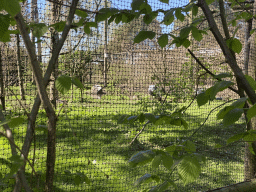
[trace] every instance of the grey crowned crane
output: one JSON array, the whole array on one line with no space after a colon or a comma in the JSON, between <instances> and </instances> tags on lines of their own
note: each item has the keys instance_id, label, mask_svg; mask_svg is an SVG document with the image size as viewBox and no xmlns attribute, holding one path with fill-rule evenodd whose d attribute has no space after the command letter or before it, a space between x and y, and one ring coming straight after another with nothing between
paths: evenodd
<instances>
[{"instance_id":1,"label":"grey crowned crane","mask_svg":"<svg viewBox=\"0 0 256 192\"><path fill-rule=\"evenodd\" d=\"M162 99L160 91L156 86L157 85L149 85L148 91L149 95L153 96L154 97L159 101L160 101L161 103Z\"/></svg>"},{"instance_id":2,"label":"grey crowned crane","mask_svg":"<svg viewBox=\"0 0 256 192\"><path fill-rule=\"evenodd\" d=\"M101 99L102 95L106 94L103 90L104 87L102 87L99 85L94 85L92 89L92 93L98 96L98 99Z\"/></svg>"}]
</instances>

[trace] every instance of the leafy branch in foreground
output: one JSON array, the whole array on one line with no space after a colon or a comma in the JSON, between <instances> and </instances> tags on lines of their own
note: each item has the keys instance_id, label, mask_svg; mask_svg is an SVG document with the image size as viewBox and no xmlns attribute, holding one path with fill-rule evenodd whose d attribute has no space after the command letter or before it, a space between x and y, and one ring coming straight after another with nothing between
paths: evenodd
<instances>
[{"instance_id":1,"label":"leafy branch in foreground","mask_svg":"<svg viewBox=\"0 0 256 192\"><path fill-rule=\"evenodd\" d=\"M214 36L223 53L228 64L235 76L236 82L228 81L225 78L232 76L228 73L215 75L210 73L207 69L202 66L213 78L217 80L213 86L207 89L202 93L197 96L197 102L199 107L204 105L214 100L218 92L220 92L228 88L237 93L241 98L220 110L216 119L223 119L223 124L226 126L237 122L244 112L247 122L256 115L256 96L255 92L256 88L256 82L252 77L244 75L237 63L235 53L239 54L242 50L242 45L239 39L235 38L236 29L232 37L229 35L229 31L225 15L224 2L220 0L219 4L221 12L220 15L222 23L222 27L225 33L225 38L222 36L214 19L213 13L208 6L214 2L213 0L207 1L201 0L197 1L191 1L185 7L172 8L169 10L156 10L157 14L161 12L165 15L162 23L169 25L173 23L175 18L183 23L186 14L188 16L191 10L194 17L190 25L185 27L180 31L179 36L170 33L161 35L158 39L158 44L163 48L169 44L169 36L173 39L171 43L176 45L176 47L184 46L186 48L190 47L191 41L189 37L190 33L196 41L201 41L204 35L208 35L207 31L210 30ZM193 161L194 157L191 153L185 158L183 154L178 158L174 154L178 155L175 150L177 146L170 146L172 153L168 156L165 150L149 150L140 152L131 158L129 162L133 166L137 166L152 162L153 168L158 167L161 162L168 171L172 167L175 157L176 160L185 159L184 167L196 168L195 175L193 175L186 169L182 169L177 168L181 179L186 183L195 179L199 175L197 171L200 170L200 165ZM142 127L142 131L149 122L155 125L164 124L168 124L181 126L182 125L186 128L187 123L182 119L181 114L177 116L173 114L168 115L155 116L151 114L141 114L137 116L123 116L119 119L118 123L133 123L138 119L142 124L146 118L149 121ZM137 16L143 13L145 16L153 13L146 1L142 0L134 0L132 6L134 12L129 12ZM242 139L247 142L253 143L256 139L253 131L246 131L248 132L236 135L230 138L227 142L233 142ZM141 31L134 39L135 44L145 40L154 38L157 34L150 31ZM173 185L173 181L163 179L161 184L154 187L149 191L162 191ZM160 179L157 175L146 174L136 182L137 185L154 180L159 183ZM248 20L252 18L252 14L246 10L246 14L235 17L232 21L232 25L236 27L236 21L240 19ZM198 26L204 20L208 21L209 28L201 30ZM199 15L198 7L202 9L204 16ZM230 87L237 84L238 90ZM247 102L253 105L249 110ZM114 13L110 22L114 21L115 15ZM187 139L191 146L193 146L192 142ZM250 150L253 154L253 149L251 146ZM165 160L167 156L168 166ZM170 1L160 1L166 3ZM232 3L237 2L231 0Z\"/></svg>"}]
</instances>

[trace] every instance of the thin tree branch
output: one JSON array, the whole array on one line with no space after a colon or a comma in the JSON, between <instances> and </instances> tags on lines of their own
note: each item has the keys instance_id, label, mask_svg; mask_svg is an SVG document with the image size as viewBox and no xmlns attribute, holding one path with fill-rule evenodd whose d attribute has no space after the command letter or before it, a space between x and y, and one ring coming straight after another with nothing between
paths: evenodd
<instances>
[{"instance_id":1,"label":"thin tree branch","mask_svg":"<svg viewBox=\"0 0 256 192\"><path fill-rule=\"evenodd\" d=\"M136 134L136 135L130 143L129 145L132 145L134 142L139 136L143 131L145 128L150 122L151 121L147 121L143 126L141 130L140 129L139 133Z\"/></svg>"},{"instance_id":2,"label":"thin tree branch","mask_svg":"<svg viewBox=\"0 0 256 192\"><path fill-rule=\"evenodd\" d=\"M211 113L220 107L230 102L235 101L237 100L235 99L231 100L230 100L219 105L211 110L208 114L208 115L204 121L203 124L202 124L191 134L192 135L188 137L188 140L191 140L192 137L204 126L209 117Z\"/></svg>"},{"instance_id":3,"label":"thin tree branch","mask_svg":"<svg viewBox=\"0 0 256 192\"><path fill-rule=\"evenodd\" d=\"M223 0L219 0L220 14L221 19L223 28L225 34L225 38L227 39L230 39L230 36L226 20L225 15L224 3Z\"/></svg>"},{"instance_id":4,"label":"thin tree branch","mask_svg":"<svg viewBox=\"0 0 256 192\"><path fill-rule=\"evenodd\" d=\"M1 132L0 131L0 135L1 135L8 139L8 140L11 144L11 145L15 146L16 150L17 148L20 153L21 153L22 157L24 157L25 161L27 161L32 169L32 171L37 177L37 174L32 164L29 160L28 158L23 156L21 149L14 143L14 141L5 134Z\"/></svg>"},{"instance_id":5,"label":"thin tree branch","mask_svg":"<svg viewBox=\"0 0 256 192\"><path fill-rule=\"evenodd\" d=\"M256 102L256 94L246 79L242 71L238 65L235 59L229 49L218 28L211 12L205 0L199 0L198 2L198 6L202 9L208 22L210 29L219 45L220 46L225 57L230 67L233 71L237 80L238 88L243 88L247 94L253 104L255 104Z\"/></svg>"},{"instance_id":6,"label":"thin tree branch","mask_svg":"<svg viewBox=\"0 0 256 192\"><path fill-rule=\"evenodd\" d=\"M200 60L196 57L190 49L188 49L188 50L191 55L202 68L215 79L219 81L221 81L217 78L216 78L214 74L204 66ZM228 87L229 89L238 94L238 90L235 89L231 87Z\"/></svg>"},{"instance_id":7,"label":"thin tree branch","mask_svg":"<svg viewBox=\"0 0 256 192\"><path fill-rule=\"evenodd\" d=\"M53 0L46 0L48 1L55 4L61 5L67 7L72 8L72 4L71 6L66 4L61 3ZM98 11L93 11L86 9L80 8L76 8L76 9L87 12L88 13L98 13Z\"/></svg>"},{"instance_id":8,"label":"thin tree branch","mask_svg":"<svg viewBox=\"0 0 256 192\"><path fill-rule=\"evenodd\" d=\"M6 132L6 135L2 133L2 135L6 137L8 140L10 144L11 148L12 155L17 155L16 146L15 144L13 135L11 130L9 126L7 125L9 124L4 124L3 126ZM25 176L24 172L21 172L19 176L18 182L19 181L21 180L21 182L26 191L27 192L31 192L31 190ZM5 117L3 113L2 112L1 108L0 110L0 119L2 122L5 121Z\"/></svg>"}]
</instances>

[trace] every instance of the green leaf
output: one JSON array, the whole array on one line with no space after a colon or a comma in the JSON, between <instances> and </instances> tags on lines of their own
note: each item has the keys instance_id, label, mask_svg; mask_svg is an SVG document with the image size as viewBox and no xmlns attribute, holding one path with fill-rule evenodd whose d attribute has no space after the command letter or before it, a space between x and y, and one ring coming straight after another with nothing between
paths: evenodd
<instances>
[{"instance_id":1,"label":"green leaf","mask_svg":"<svg viewBox=\"0 0 256 192\"><path fill-rule=\"evenodd\" d=\"M21 10L19 3L19 1L17 0L0 0L2 1L1 3L1 7L5 10L12 16L14 16L20 12Z\"/></svg>"},{"instance_id":2,"label":"green leaf","mask_svg":"<svg viewBox=\"0 0 256 192\"><path fill-rule=\"evenodd\" d=\"M162 34L158 39L158 44L162 47L160 48L164 48L168 43L168 34Z\"/></svg>"},{"instance_id":3,"label":"green leaf","mask_svg":"<svg viewBox=\"0 0 256 192\"><path fill-rule=\"evenodd\" d=\"M144 2L144 0L133 0L131 4L132 10L135 10L133 11L138 10L142 10L140 8L141 6Z\"/></svg>"},{"instance_id":4,"label":"green leaf","mask_svg":"<svg viewBox=\"0 0 256 192\"><path fill-rule=\"evenodd\" d=\"M32 23L31 25L30 23L30 27L34 30L32 30L33 35L39 40L39 38L45 34L48 30L48 28L45 23Z\"/></svg>"},{"instance_id":5,"label":"green leaf","mask_svg":"<svg viewBox=\"0 0 256 192\"><path fill-rule=\"evenodd\" d=\"M190 41L187 39L183 39L181 43L185 48L188 48L190 45Z\"/></svg>"},{"instance_id":6,"label":"green leaf","mask_svg":"<svg viewBox=\"0 0 256 192\"><path fill-rule=\"evenodd\" d=\"M228 47L234 51L234 52L239 54L240 53L242 49L242 45L240 41L239 40L235 38L230 38L232 39L228 39L227 42Z\"/></svg>"},{"instance_id":7,"label":"green leaf","mask_svg":"<svg viewBox=\"0 0 256 192\"><path fill-rule=\"evenodd\" d=\"M138 165L143 165L149 162L154 158L156 154L151 150L146 150L148 151L143 151L139 152L133 156L132 156L130 160L128 161L131 166L134 167Z\"/></svg>"},{"instance_id":8,"label":"green leaf","mask_svg":"<svg viewBox=\"0 0 256 192\"><path fill-rule=\"evenodd\" d=\"M118 24L122 21L122 14L117 14L115 19L115 23Z\"/></svg>"},{"instance_id":9,"label":"green leaf","mask_svg":"<svg viewBox=\"0 0 256 192\"><path fill-rule=\"evenodd\" d=\"M197 95L197 103L199 107L207 103L208 102L210 97L209 96L206 92L204 92Z\"/></svg>"},{"instance_id":10,"label":"green leaf","mask_svg":"<svg viewBox=\"0 0 256 192\"><path fill-rule=\"evenodd\" d=\"M140 7L140 11L141 9L140 13L145 14L152 14L152 9L150 5L148 3L144 2Z\"/></svg>"},{"instance_id":11,"label":"green leaf","mask_svg":"<svg viewBox=\"0 0 256 192\"><path fill-rule=\"evenodd\" d=\"M180 8L176 8L175 13L176 18L181 21L183 22L185 18L185 16L181 13L182 9Z\"/></svg>"},{"instance_id":12,"label":"green leaf","mask_svg":"<svg viewBox=\"0 0 256 192\"><path fill-rule=\"evenodd\" d=\"M138 179L135 183L135 186L138 186L142 184L143 183L147 183L151 181L152 180L151 175L152 174L146 174L144 175Z\"/></svg>"},{"instance_id":13,"label":"green leaf","mask_svg":"<svg viewBox=\"0 0 256 192\"><path fill-rule=\"evenodd\" d=\"M189 27L185 27L180 30L180 38L185 39L183 38L187 38L191 30L191 29L190 25Z\"/></svg>"},{"instance_id":14,"label":"green leaf","mask_svg":"<svg viewBox=\"0 0 256 192\"><path fill-rule=\"evenodd\" d=\"M232 25L234 28L237 24L236 20L232 20Z\"/></svg>"},{"instance_id":15,"label":"green leaf","mask_svg":"<svg viewBox=\"0 0 256 192\"><path fill-rule=\"evenodd\" d=\"M182 118L180 118L181 122L181 125L186 129L188 129L188 125L186 121Z\"/></svg>"},{"instance_id":16,"label":"green leaf","mask_svg":"<svg viewBox=\"0 0 256 192\"><path fill-rule=\"evenodd\" d=\"M245 77L248 82L253 89L254 90L256 90L256 82L251 76L247 75L245 75Z\"/></svg>"},{"instance_id":17,"label":"green leaf","mask_svg":"<svg viewBox=\"0 0 256 192\"><path fill-rule=\"evenodd\" d=\"M197 15L198 11L198 6L196 5L194 5L192 9L192 15L195 16Z\"/></svg>"},{"instance_id":18,"label":"green leaf","mask_svg":"<svg viewBox=\"0 0 256 192\"><path fill-rule=\"evenodd\" d=\"M80 17L85 18L89 15L84 11L76 9L75 14Z\"/></svg>"},{"instance_id":19,"label":"green leaf","mask_svg":"<svg viewBox=\"0 0 256 192\"><path fill-rule=\"evenodd\" d=\"M80 175L78 174L76 174L74 179L75 185L80 185L82 183L82 179Z\"/></svg>"},{"instance_id":20,"label":"green leaf","mask_svg":"<svg viewBox=\"0 0 256 192\"><path fill-rule=\"evenodd\" d=\"M156 119L154 115L150 113L146 113L145 116L146 120L147 119L154 124L156 121Z\"/></svg>"},{"instance_id":21,"label":"green leaf","mask_svg":"<svg viewBox=\"0 0 256 192\"><path fill-rule=\"evenodd\" d=\"M134 115L129 117L128 116L127 121L132 125L138 118L138 116L136 115Z\"/></svg>"},{"instance_id":22,"label":"green leaf","mask_svg":"<svg viewBox=\"0 0 256 192\"><path fill-rule=\"evenodd\" d=\"M116 15L112 15L108 20L108 25L110 25L116 18L118 14L114 14Z\"/></svg>"},{"instance_id":23,"label":"green leaf","mask_svg":"<svg viewBox=\"0 0 256 192\"><path fill-rule=\"evenodd\" d=\"M214 75L214 78L217 79L221 80L222 78L231 77L233 76L229 73L221 73L217 75Z\"/></svg>"},{"instance_id":24,"label":"green leaf","mask_svg":"<svg viewBox=\"0 0 256 192\"><path fill-rule=\"evenodd\" d=\"M88 28L90 27L85 25L84 27L84 31L86 34L90 34L91 32L90 28Z\"/></svg>"},{"instance_id":25,"label":"green leaf","mask_svg":"<svg viewBox=\"0 0 256 192\"><path fill-rule=\"evenodd\" d=\"M86 184L90 185L91 183L91 182L87 175L84 175L84 180L86 183Z\"/></svg>"},{"instance_id":26,"label":"green leaf","mask_svg":"<svg viewBox=\"0 0 256 192\"><path fill-rule=\"evenodd\" d=\"M62 76L58 77L55 83L57 90L63 94L67 93L70 89L71 87L71 83L72 81L70 77L68 76Z\"/></svg>"},{"instance_id":27,"label":"green leaf","mask_svg":"<svg viewBox=\"0 0 256 192\"><path fill-rule=\"evenodd\" d=\"M246 142L252 142L256 141L256 134L254 133L250 133L252 132L248 131L248 134L244 135L243 140Z\"/></svg>"},{"instance_id":28,"label":"green leaf","mask_svg":"<svg viewBox=\"0 0 256 192\"><path fill-rule=\"evenodd\" d=\"M135 18L135 14L127 13L123 13L122 16L122 22L125 23L129 23L131 21Z\"/></svg>"},{"instance_id":29,"label":"green leaf","mask_svg":"<svg viewBox=\"0 0 256 192\"><path fill-rule=\"evenodd\" d=\"M238 141L248 134L248 132L243 132L245 133L240 133L235 135L231 137L227 140L227 144L231 144L230 143Z\"/></svg>"},{"instance_id":30,"label":"green leaf","mask_svg":"<svg viewBox=\"0 0 256 192\"><path fill-rule=\"evenodd\" d=\"M160 2L164 3L169 4L169 0L160 0Z\"/></svg>"},{"instance_id":31,"label":"green leaf","mask_svg":"<svg viewBox=\"0 0 256 192\"><path fill-rule=\"evenodd\" d=\"M256 29L255 28L250 31L250 35L252 35L255 31Z\"/></svg>"},{"instance_id":32,"label":"green leaf","mask_svg":"<svg viewBox=\"0 0 256 192\"><path fill-rule=\"evenodd\" d=\"M216 149L221 148L223 146L219 144L217 144L213 147Z\"/></svg>"},{"instance_id":33,"label":"green leaf","mask_svg":"<svg viewBox=\"0 0 256 192\"><path fill-rule=\"evenodd\" d=\"M95 21L98 22L103 21L107 19L118 12L119 10L115 8L104 8L100 9L98 13L97 13L95 17Z\"/></svg>"},{"instance_id":34,"label":"green leaf","mask_svg":"<svg viewBox=\"0 0 256 192\"><path fill-rule=\"evenodd\" d=\"M97 27L97 23L95 22L86 22L84 26L84 31L86 34L90 34L91 32L90 26L91 27Z\"/></svg>"},{"instance_id":35,"label":"green leaf","mask_svg":"<svg viewBox=\"0 0 256 192\"><path fill-rule=\"evenodd\" d=\"M169 25L174 21L174 14L173 16L174 9L170 9L165 15L163 20L164 24L168 26Z\"/></svg>"},{"instance_id":36,"label":"green leaf","mask_svg":"<svg viewBox=\"0 0 256 192\"><path fill-rule=\"evenodd\" d=\"M126 119L130 122L129 123L133 124L131 123L133 123L137 120L137 116L131 116Z\"/></svg>"},{"instance_id":37,"label":"green leaf","mask_svg":"<svg viewBox=\"0 0 256 192\"><path fill-rule=\"evenodd\" d=\"M192 151L192 153L195 152L196 152L196 148L195 144L191 141L187 140L189 141L186 141L184 142L185 148L186 151L191 153Z\"/></svg>"},{"instance_id":38,"label":"green leaf","mask_svg":"<svg viewBox=\"0 0 256 192\"><path fill-rule=\"evenodd\" d=\"M227 113L231 110L235 108L236 107L230 106L226 106L218 112L217 116L217 120L222 119L224 118Z\"/></svg>"},{"instance_id":39,"label":"green leaf","mask_svg":"<svg viewBox=\"0 0 256 192\"><path fill-rule=\"evenodd\" d=\"M197 158L195 157L189 156L185 156L180 163L177 168L178 168L178 172L185 185L196 180L201 172L201 167Z\"/></svg>"},{"instance_id":40,"label":"green leaf","mask_svg":"<svg viewBox=\"0 0 256 192\"><path fill-rule=\"evenodd\" d=\"M200 42L201 41L203 37L201 33L200 34L200 29L199 31L196 27L192 27L192 35L194 38L196 40Z\"/></svg>"},{"instance_id":41,"label":"green leaf","mask_svg":"<svg viewBox=\"0 0 256 192\"><path fill-rule=\"evenodd\" d=\"M15 117L17 118L12 118L8 123L8 124L10 128L14 128L20 125L24 122L24 119L20 117Z\"/></svg>"},{"instance_id":42,"label":"green leaf","mask_svg":"<svg viewBox=\"0 0 256 192\"><path fill-rule=\"evenodd\" d=\"M162 162L164 166L166 169L171 170L171 168L173 164L173 160L172 156L168 153L165 153L165 155L162 155Z\"/></svg>"},{"instance_id":43,"label":"green leaf","mask_svg":"<svg viewBox=\"0 0 256 192\"><path fill-rule=\"evenodd\" d=\"M7 180L12 177L13 177L13 174L16 174L20 167L20 166L24 165L24 159L19 155L13 155L9 158L7 158L11 161L11 165L10 169L11 167L9 174L6 175L5 178Z\"/></svg>"},{"instance_id":44,"label":"green leaf","mask_svg":"<svg viewBox=\"0 0 256 192\"><path fill-rule=\"evenodd\" d=\"M144 23L149 24L152 22L153 18L151 14L145 14L143 18Z\"/></svg>"},{"instance_id":45,"label":"green leaf","mask_svg":"<svg viewBox=\"0 0 256 192\"><path fill-rule=\"evenodd\" d=\"M173 125L177 126L181 126L182 124L182 122L180 118L171 118L170 124Z\"/></svg>"},{"instance_id":46,"label":"green leaf","mask_svg":"<svg viewBox=\"0 0 256 192\"><path fill-rule=\"evenodd\" d=\"M7 32L2 35L0 35L0 41L3 42L10 42L11 40L10 33L9 29Z\"/></svg>"},{"instance_id":47,"label":"green leaf","mask_svg":"<svg viewBox=\"0 0 256 192\"><path fill-rule=\"evenodd\" d=\"M252 154L255 155L255 153L253 148L253 144L252 142L249 146L249 149Z\"/></svg>"},{"instance_id":48,"label":"green leaf","mask_svg":"<svg viewBox=\"0 0 256 192\"><path fill-rule=\"evenodd\" d=\"M239 108L236 108L231 110L224 116L223 121L224 126L227 126L232 124L239 120L239 119L243 113L244 112L243 109Z\"/></svg>"},{"instance_id":49,"label":"green leaf","mask_svg":"<svg viewBox=\"0 0 256 192\"><path fill-rule=\"evenodd\" d=\"M11 20L10 19L10 15L4 15L0 14L0 24L1 22L0 29L0 37L7 33L8 31L8 29L10 25Z\"/></svg>"},{"instance_id":50,"label":"green leaf","mask_svg":"<svg viewBox=\"0 0 256 192\"><path fill-rule=\"evenodd\" d=\"M206 0L207 5L208 5L212 4L215 0Z\"/></svg>"},{"instance_id":51,"label":"green leaf","mask_svg":"<svg viewBox=\"0 0 256 192\"><path fill-rule=\"evenodd\" d=\"M218 92L222 91L235 83L228 81L220 81L218 82L213 86L211 91L210 94L210 100L213 100Z\"/></svg>"},{"instance_id":52,"label":"green leaf","mask_svg":"<svg viewBox=\"0 0 256 192\"><path fill-rule=\"evenodd\" d=\"M80 89L84 89L84 87L80 80L78 78L74 77L72 79L72 83L77 87Z\"/></svg>"},{"instance_id":53,"label":"green leaf","mask_svg":"<svg viewBox=\"0 0 256 192\"><path fill-rule=\"evenodd\" d=\"M246 122L249 122L250 121L252 117L256 116L256 104L255 104L247 111L247 115L248 121Z\"/></svg>"},{"instance_id":54,"label":"green leaf","mask_svg":"<svg viewBox=\"0 0 256 192\"><path fill-rule=\"evenodd\" d=\"M63 31L66 24L66 22L65 21L62 21L58 22L54 24L50 25L50 27L53 27L56 31L61 32Z\"/></svg>"},{"instance_id":55,"label":"green leaf","mask_svg":"<svg viewBox=\"0 0 256 192\"><path fill-rule=\"evenodd\" d=\"M139 122L142 123L145 121L145 117L144 113L142 113L136 118L139 119Z\"/></svg>"},{"instance_id":56,"label":"green leaf","mask_svg":"<svg viewBox=\"0 0 256 192\"><path fill-rule=\"evenodd\" d=\"M117 124L122 124L127 122L127 119L128 115L124 114L126 115L123 115L118 119Z\"/></svg>"},{"instance_id":57,"label":"green leaf","mask_svg":"<svg viewBox=\"0 0 256 192\"><path fill-rule=\"evenodd\" d=\"M248 98L247 97L243 97L239 99L232 103L231 106L238 108L243 108L243 107L245 103Z\"/></svg>"},{"instance_id":58,"label":"green leaf","mask_svg":"<svg viewBox=\"0 0 256 192\"><path fill-rule=\"evenodd\" d=\"M165 148L165 149L170 155L174 155L173 154L176 150L176 145L172 145Z\"/></svg>"},{"instance_id":59,"label":"green leaf","mask_svg":"<svg viewBox=\"0 0 256 192\"><path fill-rule=\"evenodd\" d=\"M161 163L162 159L162 155L161 154L156 156L155 156L152 162L152 168L154 169L158 168Z\"/></svg>"},{"instance_id":60,"label":"green leaf","mask_svg":"<svg viewBox=\"0 0 256 192\"><path fill-rule=\"evenodd\" d=\"M193 3L190 3L186 5L183 9L183 11L187 13L188 12L190 12L194 5Z\"/></svg>"},{"instance_id":61,"label":"green leaf","mask_svg":"<svg viewBox=\"0 0 256 192\"><path fill-rule=\"evenodd\" d=\"M227 113L231 110L235 108L243 108L244 105L246 100L248 99L246 97L242 97L244 98L241 98L234 102L229 106L227 106L220 110L217 115L217 119L220 120L218 119L223 119Z\"/></svg>"},{"instance_id":62,"label":"green leaf","mask_svg":"<svg viewBox=\"0 0 256 192\"><path fill-rule=\"evenodd\" d=\"M12 120L5 120L0 122L0 126L7 124Z\"/></svg>"},{"instance_id":63,"label":"green leaf","mask_svg":"<svg viewBox=\"0 0 256 192\"><path fill-rule=\"evenodd\" d=\"M140 31L138 35L134 38L134 43L139 43L143 41L148 38L151 39L153 39L155 36L155 32L151 31Z\"/></svg>"}]
</instances>

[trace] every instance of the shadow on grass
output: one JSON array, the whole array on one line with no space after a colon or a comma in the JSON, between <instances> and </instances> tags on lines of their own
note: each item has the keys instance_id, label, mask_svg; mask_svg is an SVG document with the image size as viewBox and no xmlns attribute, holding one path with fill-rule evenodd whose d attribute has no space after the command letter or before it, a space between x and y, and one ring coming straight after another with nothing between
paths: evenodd
<instances>
[{"instance_id":1,"label":"shadow on grass","mask_svg":"<svg viewBox=\"0 0 256 192\"><path fill-rule=\"evenodd\" d=\"M150 166L146 166L141 168L132 168L128 166L127 162L132 155L139 151L151 149L155 147L164 149L163 148L173 144L181 142L191 135L204 120L204 118L197 116L187 115L186 117L189 121L189 129L186 130L181 127L176 127L169 125L155 127L148 125L139 137L137 141L131 146L129 144L141 128L140 124L130 125L117 125L116 120L123 114L113 115L95 115L91 116L81 115L71 116L67 120L65 114L60 114L57 129L57 156L56 169L57 173L55 179L56 191L116 191L133 189L133 183L138 177L143 175L152 171ZM234 163L238 163L242 164L243 160L241 154L242 143L228 148L214 150L214 145L219 144L224 145L229 137L237 133L242 132L244 128L244 124L236 124L225 128L219 122L214 125L206 125L192 138L196 144L198 153L201 153L206 156L208 165L203 168L205 173L201 174L200 179L196 182L185 187L179 186L179 191L190 189L197 189L204 190L234 183L238 179L233 179L230 173ZM46 157L47 135L42 131L36 131L36 148L38 164L37 172L45 161L39 161ZM84 172L92 181L91 187L84 184L76 186L74 182L74 178L66 176L63 172L66 170L73 172L80 171ZM39 118L42 122L47 120L44 113L39 113ZM15 135L15 140L23 140L23 136L20 134ZM93 166L87 162L98 162ZM231 169L224 170L228 165ZM33 179L29 181L34 183ZM209 163L215 162L213 165ZM162 170L162 174L166 173Z\"/></svg>"}]
</instances>

